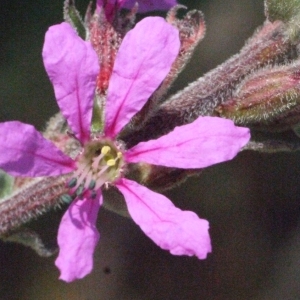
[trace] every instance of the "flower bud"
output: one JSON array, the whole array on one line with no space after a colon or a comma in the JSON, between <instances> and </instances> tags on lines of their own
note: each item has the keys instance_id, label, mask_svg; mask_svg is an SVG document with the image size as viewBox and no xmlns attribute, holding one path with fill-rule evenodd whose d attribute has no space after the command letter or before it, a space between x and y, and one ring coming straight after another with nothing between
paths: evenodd
<instances>
[{"instance_id":1,"label":"flower bud","mask_svg":"<svg viewBox=\"0 0 300 300\"><path fill-rule=\"evenodd\" d=\"M295 43L295 44L299 43L300 37L300 4L299 0L288 0L284 1L280 0L265 0L265 13L267 18L272 22L276 20L280 20L284 22L287 26L286 28L287 36L291 42Z\"/></svg>"},{"instance_id":2,"label":"flower bud","mask_svg":"<svg viewBox=\"0 0 300 300\"><path fill-rule=\"evenodd\" d=\"M246 126L264 127L268 126L268 129L277 129L281 130L289 128L300 121L299 105L300 103L300 64L298 61L297 64L293 64L286 66L280 66L273 68L266 68L258 71L245 78L237 88L234 93L232 98L219 106L216 109L220 116L234 120L237 123Z\"/></svg>"},{"instance_id":3,"label":"flower bud","mask_svg":"<svg viewBox=\"0 0 300 300\"><path fill-rule=\"evenodd\" d=\"M300 10L300 2L297 0L284 0L286 1L278 0L265 0L265 13L267 18L272 22L276 20L281 20L285 22L289 21L289 20L297 14Z\"/></svg>"}]
</instances>

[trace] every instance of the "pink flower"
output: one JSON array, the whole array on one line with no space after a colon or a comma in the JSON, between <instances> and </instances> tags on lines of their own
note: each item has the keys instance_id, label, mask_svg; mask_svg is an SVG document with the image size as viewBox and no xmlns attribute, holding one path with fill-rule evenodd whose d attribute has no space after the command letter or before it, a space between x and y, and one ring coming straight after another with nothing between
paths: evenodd
<instances>
[{"instance_id":1,"label":"pink flower","mask_svg":"<svg viewBox=\"0 0 300 300\"><path fill-rule=\"evenodd\" d=\"M176 208L169 199L125 177L127 163L143 162L170 167L187 168L203 168L213 164L232 159L248 141L250 137L248 128L235 127L232 121L213 117L200 117L193 123L175 128L172 132L155 140L140 143L130 149L126 149L124 143L118 139L118 134L135 114L141 109L169 72L172 64L178 53L180 45L178 31L159 17L150 17L144 19L128 32L122 42L117 55L110 80L105 109L105 123L103 132L91 133L92 110L97 75L99 71L97 56L90 43L82 40L67 23L52 26L46 34L43 55L45 67L54 87L57 102L74 135L82 145L82 150L75 159L68 157L47 140L31 126L14 121L0 124L0 167L12 175L21 176L56 176L73 172L70 184L70 194L76 192L77 196L63 216L58 233L59 254L55 264L61 271L60 279L69 282L85 276L92 271L94 249L100 237L95 225L98 211L103 201L101 187L113 185L123 194L131 217L147 236L163 249L168 250L175 255L194 255L203 260L211 250L208 221L199 218L195 213Z\"/></svg>"},{"instance_id":2,"label":"pink flower","mask_svg":"<svg viewBox=\"0 0 300 300\"><path fill-rule=\"evenodd\" d=\"M176 0L97 0L96 5L96 10L98 13L101 8L104 8L105 14L108 21L112 21L116 11L120 10L121 8L132 9L137 2L138 4L138 12L141 13L146 13L146 12L158 10L158 11L163 10L168 10L174 6L178 4Z\"/></svg>"},{"instance_id":3,"label":"pink flower","mask_svg":"<svg viewBox=\"0 0 300 300\"><path fill-rule=\"evenodd\" d=\"M177 5L177 1L175 0L97 0L97 8L104 7L109 10L113 7L117 7L119 8L123 7L129 9L130 9L136 4L134 3L138 3L138 12L143 13L156 10L167 10L171 8L176 5Z\"/></svg>"}]
</instances>

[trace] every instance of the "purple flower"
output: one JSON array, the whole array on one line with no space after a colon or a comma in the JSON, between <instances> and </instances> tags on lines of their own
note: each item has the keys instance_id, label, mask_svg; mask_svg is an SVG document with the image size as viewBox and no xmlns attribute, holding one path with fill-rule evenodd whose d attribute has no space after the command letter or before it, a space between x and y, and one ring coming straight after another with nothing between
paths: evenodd
<instances>
[{"instance_id":1,"label":"purple flower","mask_svg":"<svg viewBox=\"0 0 300 300\"><path fill-rule=\"evenodd\" d=\"M138 3L138 12L140 13L144 13L157 10L168 10L174 6L178 4L176 0L97 0L96 5L96 11L99 12L99 10L103 8L105 12L106 17L108 21L112 21L113 18L115 14L115 12L122 8L131 9L133 8L136 3Z\"/></svg>"},{"instance_id":2,"label":"purple flower","mask_svg":"<svg viewBox=\"0 0 300 300\"><path fill-rule=\"evenodd\" d=\"M171 8L176 5L177 5L177 1L175 0L97 0L97 8L103 7L108 10L110 10L115 7L119 8L123 7L129 9L130 9L134 6L137 1L138 4L138 12L143 13L156 10L167 10Z\"/></svg>"},{"instance_id":3,"label":"purple flower","mask_svg":"<svg viewBox=\"0 0 300 300\"><path fill-rule=\"evenodd\" d=\"M90 132L91 125L93 101L95 94L96 78L99 72L97 56L90 43L82 40L67 23L52 26L46 34L43 52L44 64L55 91L57 102L75 137L81 143L82 151L75 159L68 157L47 140L31 126L14 121L0 124L0 167L12 175L21 176L55 176L73 172L69 185L71 194L75 191L80 195L72 202L62 218L58 233L59 254L55 264L61 271L60 279L69 282L85 276L92 271L94 250L99 238L99 234L95 225L98 211L103 201L101 187L113 185L123 194L131 217L147 236L163 249L169 250L174 255L194 255L203 260L211 250L211 245L208 231L209 225L207 221L199 218L195 213L176 208L169 199L125 177L127 163L143 162L162 166L184 168L203 168L213 164L232 159L248 141L250 137L248 128L235 127L232 121L213 117L200 117L193 123L175 128L172 132L155 140L140 143L128 150L117 136L131 118L142 108L152 94L159 86L168 73L178 53L180 45L178 31L159 17L150 17L142 20L124 38L117 54L107 93L107 99L104 115L105 122L103 133L94 133Z\"/></svg>"}]
</instances>

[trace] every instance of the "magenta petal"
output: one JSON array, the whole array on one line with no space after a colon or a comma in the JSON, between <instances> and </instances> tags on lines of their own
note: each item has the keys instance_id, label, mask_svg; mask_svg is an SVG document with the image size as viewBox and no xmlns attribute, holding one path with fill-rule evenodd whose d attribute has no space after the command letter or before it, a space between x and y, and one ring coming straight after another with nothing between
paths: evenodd
<instances>
[{"instance_id":1,"label":"magenta petal","mask_svg":"<svg viewBox=\"0 0 300 300\"><path fill-rule=\"evenodd\" d=\"M177 4L177 1L173 0L127 0L124 6L124 8L126 8L130 9L134 6L135 2L138 2L139 7L138 12L143 13L156 10L168 10Z\"/></svg>"},{"instance_id":2,"label":"magenta petal","mask_svg":"<svg viewBox=\"0 0 300 300\"><path fill-rule=\"evenodd\" d=\"M0 167L12 176L27 176L31 177L44 176L55 176L68 173L74 171L75 165L74 161L59 150L51 141L47 140L32 126L16 121L0 123Z\"/></svg>"},{"instance_id":3,"label":"magenta petal","mask_svg":"<svg viewBox=\"0 0 300 300\"><path fill-rule=\"evenodd\" d=\"M93 101L96 83L96 78L99 72L98 58L90 43L82 40L68 23L61 23L61 24L50 27L46 34L43 50L43 59L46 70L50 79L53 84L56 98L59 106L69 125L76 136L80 141L84 142L88 140L90 135L90 126L92 114Z\"/></svg>"},{"instance_id":4,"label":"magenta petal","mask_svg":"<svg viewBox=\"0 0 300 300\"><path fill-rule=\"evenodd\" d=\"M172 64L178 53L180 44L178 30L166 22L163 18L157 17L148 17L139 22L132 30L128 32L123 40L117 55L109 84L105 115L105 133L107 136L114 137L144 105L153 92L154 92L168 73Z\"/></svg>"},{"instance_id":5,"label":"magenta petal","mask_svg":"<svg viewBox=\"0 0 300 300\"><path fill-rule=\"evenodd\" d=\"M96 10L98 13L100 9L104 6L104 1L106 0L96 0Z\"/></svg>"},{"instance_id":6,"label":"magenta petal","mask_svg":"<svg viewBox=\"0 0 300 300\"><path fill-rule=\"evenodd\" d=\"M58 236L59 254L54 264L59 268L61 274L59 278L67 282L82 278L91 272L93 267L93 256L95 248L99 240L100 235L96 227L96 222L99 209L102 202L102 195L97 199L90 199L76 200L71 204L69 208L65 213L61 221L58 232Z\"/></svg>"},{"instance_id":7,"label":"magenta petal","mask_svg":"<svg viewBox=\"0 0 300 300\"><path fill-rule=\"evenodd\" d=\"M117 12L123 5L126 0L97 0L96 3L96 12L99 13L101 9L104 9L106 16L106 18L107 16L109 21L112 21L112 19L114 12Z\"/></svg>"},{"instance_id":8,"label":"magenta petal","mask_svg":"<svg viewBox=\"0 0 300 300\"><path fill-rule=\"evenodd\" d=\"M230 120L214 117L200 117L192 123L175 128L172 132L157 139L140 143L126 152L126 161L131 163L142 162L169 167L186 168L203 168L214 164L232 159L239 152L242 147L246 145L250 138L250 132L248 128L238 127Z\"/></svg>"},{"instance_id":9,"label":"magenta petal","mask_svg":"<svg viewBox=\"0 0 300 300\"><path fill-rule=\"evenodd\" d=\"M96 3L96 13L100 14L101 9L103 9L105 13L106 19L110 22L112 22L116 12L117 12L124 1L125 0L97 0Z\"/></svg>"},{"instance_id":10,"label":"magenta petal","mask_svg":"<svg viewBox=\"0 0 300 300\"><path fill-rule=\"evenodd\" d=\"M123 5L125 1L126 3L127 1L127 0L97 0L96 3L96 10L98 11L102 8L106 8L107 6L110 7L117 7L117 8Z\"/></svg>"},{"instance_id":11,"label":"magenta petal","mask_svg":"<svg viewBox=\"0 0 300 300\"><path fill-rule=\"evenodd\" d=\"M113 7L117 7L118 8L123 7L128 9L132 9L136 2L138 3L138 11L139 13L143 13L156 10L168 10L174 6L178 4L176 0L97 0L96 3L96 11L99 12L100 8L104 7L106 12L109 12Z\"/></svg>"},{"instance_id":12,"label":"magenta petal","mask_svg":"<svg viewBox=\"0 0 300 300\"><path fill-rule=\"evenodd\" d=\"M204 259L211 250L211 244L208 230L209 226L207 221L199 218L196 214L190 211L183 211L175 207L171 201L163 195L156 193L141 185L133 181L123 178L116 184L117 188L121 191L125 198L129 212L133 220L140 226L144 233L163 249L168 250L174 255L181 255L196 256L200 259Z\"/></svg>"}]
</instances>

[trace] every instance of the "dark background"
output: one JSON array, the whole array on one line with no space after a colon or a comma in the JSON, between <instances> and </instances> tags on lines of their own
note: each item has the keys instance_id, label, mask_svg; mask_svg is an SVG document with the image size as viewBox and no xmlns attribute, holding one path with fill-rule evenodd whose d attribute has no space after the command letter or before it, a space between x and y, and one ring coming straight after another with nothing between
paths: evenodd
<instances>
[{"instance_id":1,"label":"dark background","mask_svg":"<svg viewBox=\"0 0 300 300\"><path fill-rule=\"evenodd\" d=\"M99 225L101 240L97 248L94 272L82 280L69 284L57 280L59 273L54 264L54 258L40 258L33 251L22 246L8 243L0 243L0 300L7 300L61 300L115 300L197 300L206 299L210 300L253 299L258 300L277 299L300 300L300 237L299 230L300 176L299 165L300 157L298 153L266 154L243 152L234 161L207 168L200 177L193 178L167 194L181 209L192 210L210 221L213 252L206 261L200 261L195 258L173 256L159 248L147 238L131 220L102 209L99 215ZM62 0L40 0L32 1L0 0L0 121L11 120L20 120L42 129L46 120L58 110L51 85L43 68L41 54L44 34L48 27L62 21ZM190 63L173 88L173 92L215 67L240 49L245 41L264 20L263 9L263 0L209 0L205 1L181 1L189 7L201 9L205 14L207 25L206 38L198 47ZM34 226L42 228L45 235L55 233L59 218L59 213L41 218ZM77 0L78 6L83 13L88 1Z\"/></svg>"}]
</instances>

